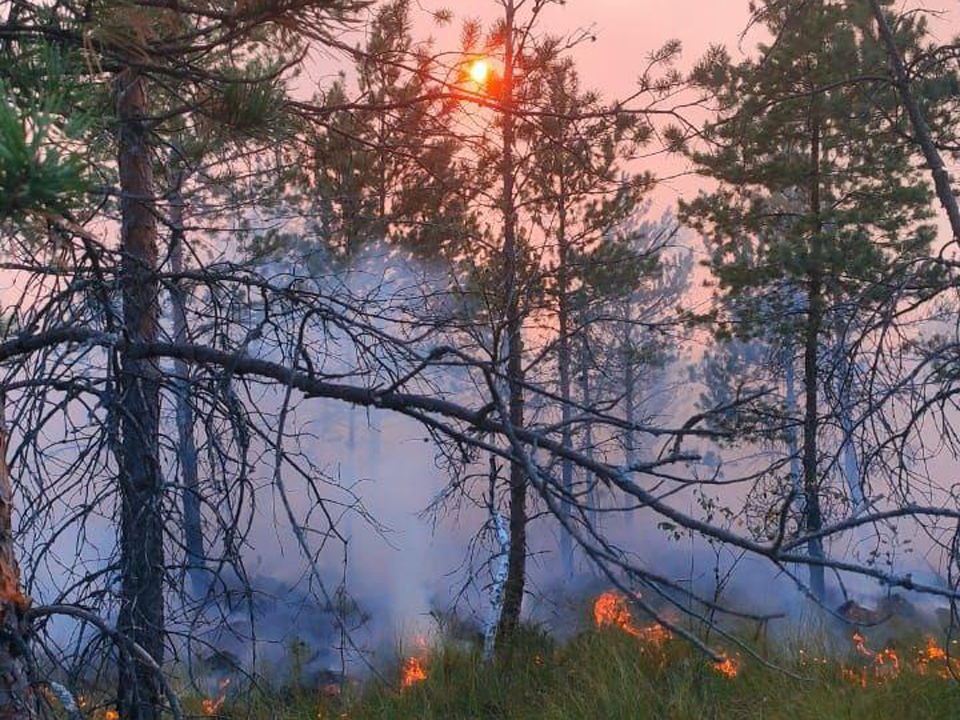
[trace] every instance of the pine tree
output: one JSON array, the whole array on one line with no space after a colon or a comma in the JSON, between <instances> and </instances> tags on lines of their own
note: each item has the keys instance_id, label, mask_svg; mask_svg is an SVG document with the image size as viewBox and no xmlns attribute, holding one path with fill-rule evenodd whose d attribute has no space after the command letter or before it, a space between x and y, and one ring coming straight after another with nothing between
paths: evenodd
<instances>
[{"instance_id":1,"label":"pine tree","mask_svg":"<svg viewBox=\"0 0 960 720\"><path fill-rule=\"evenodd\" d=\"M758 12L776 41L758 48L757 58L734 64L723 49L713 49L692 74L693 83L713 93L722 108L720 118L705 127L705 148L689 151L701 174L718 182L718 190L680 204L683 219L704 235L712 253L708 264L714 274L719 303L714 319L718 332L747 337L763 332L800 347L803 367L802 475L803 529L815 533L824 523L821 435L823 431L826 350L851 313L874 307L887 300L882 279L900 263L926 252L933 232L922 224L929 216L929 192L918 176L911 151L892 122L897 99L884 83L861 80L878 74L883 52L862 9L855 4L818 0L814 2L764 2ZM812 559L810 585L817 599L824 599L823 550L818 540L811 540L807 550ZM917 35L900 38L905 43L917 43Z\"/></svg>"},{"instance_id":2,"label":"pine tree","mask_svg":"<svg viewBox=\"0 0 960 720\"><path fill-rule=\"evenodd\" d=\"M51 224L63 224L65 217L82 204L86 191L85 168L82 158L72 152L63 153L57 145L74 139L83 129L79 112L72 123L63 123L57 115L65 113L70 102L79 100L83 90L64 72L64 58L49 47L23 58L23 64L0 74L0 251L7 252L7 240L28 239L28 244L40 257L57 252L45 232ZM8 437L4 396L0 395L0 633L0 720L27 720L38 717L38 707L28 658L22 650L29 641L30 628L26 613L31 601L24 595L14 536L14 485L7 459ZM17 322L0 308L4 333Z\"/></svg>"},{"instance_id":3,"label":"pine tree","mask_svg":"<svg viewBox=\"0 0 960 720\"><path fill-rule=\"evenodd\" d=\"M118 327L108 328L130 343L156 343L160 338L160 220L164 215L158 195L156 175L163 149L182 137L184 123L209 142L250 132L289 100L283 81L302 62L310 44L330 41L329 29L349 22L366 3L361 0L291 0L221 7L143 4L100 0L95 2L17 3L13 19L4 26L5 58L16 64L50 42L73 57L72 73L85 76L87 89L100 98L96 128L82 139L91 158L100 155L105 131L113 134L114 156L102 169L118 190L119 203L105 205L107 212L115 210L119 221L119 261L115 268L122 310ZM119 495L119 599L118 629L162 666L166 639L164 584L166 573L164 492L159 443L162 370L155 359L137 357L122 349L116 353L115 404L120 440L115 452ZM118 713L127 720L153 720L160 715L163 702L156 670L120 646ZM114 316L108 300L103 310L107 318Z\"/></svg>"},{"instance_id":4,"label":"pine tree","mask_svg":"<svg viewBox=\"0 0 960 720\"><path fill-rule=\"evenodd\" d=\"M560 400L561 445L573 450L574 348L578 343L589 343L589 309L606 299L628 297L656 272L657 250L651 247L649 253L638 252L635 233L623 232L653 180L648 174L629 175L621 167L649 137L647 126L634 116L608 113L597 93L583 90L575 67L571 59L560 57L545 64L544 71L543 117L525 126L533 152L530 175L534 198L530 202L550 260L539 271L539 284L545 288L543 302L556 319L556 357L557 389ZM566 496L560 501L569 522L574 499L573 462L561 460L561 484ZM573 549L570 534L561 530L560 541L561 560L566 576L573 573Z\"/></svg>"},{"instance_id":5,"label":"pine tree","mask_svg":"<svg viewBox=\"0 0 960 720\"><path fill-rule=\"evenodd\" d=\"M379 6L370 26L366 44L357 53L354 66L357 95L362 99L362 108L348 102L348 79L341 76L323 96L322 105L345 108L329 113L322 126L305 139L311 162L294 187L303 197L289 200L310 207L314 220L302 235L327 248L327 257L351 258L360 246L373 241L390 241L422 259L452 258L464 250L466 238L475 230L469 207L471 198L461 144L451 127L453 116L462 109L435 78L441 73L427 43L415 43L411 31L410 0L394 0Z\"/></svg>"}]
</instances>

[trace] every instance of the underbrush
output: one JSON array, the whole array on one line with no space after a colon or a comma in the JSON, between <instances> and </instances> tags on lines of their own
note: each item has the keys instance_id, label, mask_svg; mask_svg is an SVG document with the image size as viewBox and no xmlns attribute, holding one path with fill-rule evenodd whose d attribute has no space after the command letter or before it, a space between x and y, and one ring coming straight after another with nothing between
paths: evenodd
<instances>
[{"instance_id":1,"label":"underbrush","mask_svg":"<svg viewBox=\"0 0 960 720\"><path fill-rule=\"evenodd\" d=\"M562 643L530 627L493 663L484 663L478 649L455 645L440 647L416 659L425 676L402 687L406 663L401 659L385 678L346 688L338 695L327 688L251 692L227 697L216 713L218 717L293 720L704 720L950 720L960 717L960 684L951 676L949 660L921 637L875 650L854 642L848 649L832 653L784 642L761 647L761 656L775 668L732 648L725 672L681 640L671 639L658 643L634 636L615 626L586 631ZM186 709L202 716L201 698L187 698Z\"/></svg>"}]
</instances>

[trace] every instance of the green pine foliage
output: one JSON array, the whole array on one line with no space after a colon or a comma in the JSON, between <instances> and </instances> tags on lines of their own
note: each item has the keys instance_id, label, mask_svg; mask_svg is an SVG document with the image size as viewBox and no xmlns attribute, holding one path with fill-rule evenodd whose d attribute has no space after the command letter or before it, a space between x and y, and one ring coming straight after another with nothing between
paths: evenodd
<instances>
[{"instance_id":1,"label":"green pine foliage","mask_svg":"<svg viewBox=\"0 0 960 720\"><path fill-rule=\"evenodd\" d=\"M34 113L26 117L17 112L8 100L4 91L0 87L0 219L20 219L28 213L62 213L74 202L83 189L81 163L78 156L60 151L50 142L51 122L47 115Z\"/></svg>"},{"instance_id":2,"label":"green pine foliage","mask_svg":"<svg viewBox=\"0 0 960 720\"><path fill-rule=\"evenodd\" d=\"M715 277L717 294L735 314L720 316L719 330L748 336L776 329L789 335L798 331L794 294L783 288L804 288L814 273L823 279L824 306L832 307L856 297L861 308L884 301L884 285L877 280L928 251L932 238L930 192L903 133L905 129L893 89L884 81L886 57L861 3L822 1L815 3L772 1L764 3L762 16L775 41L760 46L754 58L736 63L723 48L715 48L697 65L692 82L712 95L721 108L718 118L705 126L704 143L687 151L700 173L716 182L716 189L679 204L682 218L705 237L711 255L707 263ZM901 25L902 46L917 47L925 32L923 23ZM820 178L812 181L811 149L815 132L820 142ZM811 182L817 182L821 204L816 218L811 208Z\"/></svg>"}]
</instances>

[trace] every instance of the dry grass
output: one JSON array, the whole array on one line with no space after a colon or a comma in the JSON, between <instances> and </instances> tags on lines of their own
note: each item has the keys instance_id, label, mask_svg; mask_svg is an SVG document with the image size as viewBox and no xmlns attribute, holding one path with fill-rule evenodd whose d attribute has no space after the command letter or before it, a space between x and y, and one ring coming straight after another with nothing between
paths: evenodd
<instances>
[{"instance_id":1,"label":"dry grass","mask_svg":"<svg viewBox=\"0 0 960 720\"><path fill-rule=\"evenodd\" d=\"M391 685L370 682L333 699L317 689L290 689L269 694L229 699L220 710L220 717L298 720L652 720L950 720L960 717L960 684L950 677L945 659L921 659L925 637L893 644L900 669L894 668L890 650L879 660L858 652L853 645L828 653L820 640L769 642L759 650L769 659L800 679L731 653L740 666L736 678L726 677L687 645L674 639L658 647L615 628L586 631L561 644L539 631L528 629L505 657L492 664L484 664L476 650L453 645L439 648L422 659L427 678L400 691L402 664L398 659ZM199 698L190 707L200 713Z\"/></svg>"}]
</instances>

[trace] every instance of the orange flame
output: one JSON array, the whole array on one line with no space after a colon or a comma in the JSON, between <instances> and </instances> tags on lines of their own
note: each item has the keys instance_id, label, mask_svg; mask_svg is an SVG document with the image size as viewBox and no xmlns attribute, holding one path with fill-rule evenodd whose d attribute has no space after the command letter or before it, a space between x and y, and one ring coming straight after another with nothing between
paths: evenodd
<instances>
[{"instance_id":1,"label":"orange flame","mask_svg":"<svg viewBox=\"0 0 960 720\"><path fill-rule=\"evenodd\" d=\"M207 698L202 700L201 705L203 714L208 717L218 715L224 704L226 699L226 691L230 684L230 679L225 679L220 682L218 690L218 694L216 698Z\"/></svg>"},{"instance_id":2,"label":"orange flame","mask_svg":"<svg viewBox=\"0 0 960 720\"><path fill-rule=\"evenodd\" d=\"M729 679L737 677L739 670L739 660L729 657L725 654L721 653L723 660L720 662L715 662L712 667L715 671Z\"/></svg>"},{"instance_id":3,"label":"orange flame","mask_svg":"<svg viewBox=\"0 0 960 720\"><path fill-rule=\"evenodd\" d=\"M420 659L414 656L410 656L406 661L402 670L401 683L401 688L405 689L415 684L426 680L427 676L425 669L422 667Z\"/></svg>"},{"instance_id":4,"label":"orange flame","mask_svg":"<svg viewBox=\"0 0 960 720\"><path fill-rule=\"evenodd\" d=\"M921 652L921 656L925 661L944 660L948 658L945 650L939 646L937 642L932 636L927 639L927 645Z\"/></svg>"},{"instance_id":5,"label":"orange flame","mask_svg":"<svg viewBox=\"0 0 960 720\"><path fill-rule=\"evenodd\" d=\"M878 652L874 652L866 646L864 636L856 631L852 637L856 651L865 657L872 659L873 676L877 679L882 681L897 677L900 673L901 667L900 659L896 650L890 646ZM863 668L859 678L861 687L866 687L867 669ZM851 678L843 668L841 672L846 679L854 679L851 672Z\"/></svg>"},{"instance_id":6,"label":"orange flame","mask_svg":"<svg viewBox=\"0 0 960 720\"><path fill-rule=\"evenodd\" d=\"M593 608L595 623L598 628L609 627L617 627L631 635L651 644L659 646L671 638L671 632L658 623L639 628L634 625L630 611L625 599L621 594L611 591L601 593L595 602Z\"/></svg>"},{"instance_id":7,"label":"orange flame","mask_svg":"<svg viewBox=\"0 0 960 720\"><path fill-rule=\"evenodd\" d=\"M956 672L960 672L960 660L953 658L949 658L945 649L941 647L933 637L929 637L924 648L918 649L917 668L919 674L926 675L932 667L937 676L943 679L951 679Z\"/></svg>"},{"instance_id":8,"label":"orange flame","mask_svg":"<svg viewBox=\"0 0 960 720\"><path fill-rule=\"evenodd\" d=\"M105 714L105 720L119 720L119 715L118 711L114 710L107 710Z\"/></svg>"},{"instance_id":9,"label":"orange flame","mask_svg":"<svg viewBox=\"0 0 960 720\"><path fill-rule=\"evenodd\" d=\"M865 641L863 635L858 632L854 632L852 639L854 643L856 651L861 654L868 657L873 657L874 654L865 646Z\"/></svg>"}]
</instances>

